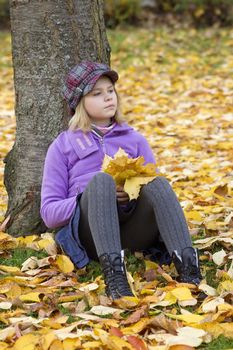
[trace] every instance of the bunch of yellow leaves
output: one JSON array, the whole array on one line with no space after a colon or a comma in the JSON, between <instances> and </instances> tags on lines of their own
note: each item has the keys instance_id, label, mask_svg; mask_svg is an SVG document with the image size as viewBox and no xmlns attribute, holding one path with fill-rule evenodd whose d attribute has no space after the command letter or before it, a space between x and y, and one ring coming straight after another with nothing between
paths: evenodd
<instances>
[{"instance_id":1,"label":"bunch of yellow leaves","mask_svg":"<svg viewBox=\"0 0 233 350\"><path fill-rule=\"evenodd\" d=\"M130 200L137 198L139 194L141 186L150 182L157 176L155 164L151 163L144 164L145 160L143 156L135 158L129 158L127 153L123 149L119 148L118 152L115 154L113 158L107 155L105 155L102 166L102 171L111 175L115 181L117 185L124 185L124 191L128 193Z\"/></svg>"}]
</instances>

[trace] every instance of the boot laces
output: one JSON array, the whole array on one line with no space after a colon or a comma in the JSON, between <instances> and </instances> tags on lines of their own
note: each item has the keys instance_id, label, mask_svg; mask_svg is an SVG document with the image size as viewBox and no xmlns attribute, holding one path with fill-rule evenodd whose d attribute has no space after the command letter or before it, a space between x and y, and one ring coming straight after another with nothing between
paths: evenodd
<instances>
[{"instance_id":1,"label":"boot laces","mask_svg":"<svg viewBox=\"0 0 233 350\"><path fill-rule=\"evenodd\" d=\"M124 295L128 295L132 296L132 292L128 283L128 281L126 275L122 272L123 273L117 272L115 276L115 281L117 285L117 288L120 294Z\"/></svg>"},{"instance_id":2,"label":"boot laces","mask_svg":"<svg viewBox=\"0 0 233 350\"><path fill-rule=\"evenodd\" d=\"M127 277L122 263L120 257L119 259L118 257L113 260L113 264L106 267L104 272L106 273L107 279L106 281L108 285L108 289L111 290L117 290L120 296L121 295L128 295L132 296L132 292L128 283Z\"/></svg>"},{"instance_id":3,"label":"boot laces","mask_svg":"<svg viewBox=\"0 0 233 350\"><path fill-rule=\"evenodd\" d=\"M131 290L127 279L126 272L124 268L124 262L123 262L120 260L122 259L117 257L114 261L114 274L113 274L116 285L118 290L120 294L126 295L127 294L132 295L132 291Z\"/></svg>"},{"instance_id":4,"label":"boot laces","mask_svg":"<svg viewBox=\"0 0 233 350\"><path fill-rule=\"evenodd\" d=\"M191 265L192 266L185 265L183 271L184 274L189 275L192 277L196 277L199 273L199 270L197 266Z\"/></svg>"}]
</instances>

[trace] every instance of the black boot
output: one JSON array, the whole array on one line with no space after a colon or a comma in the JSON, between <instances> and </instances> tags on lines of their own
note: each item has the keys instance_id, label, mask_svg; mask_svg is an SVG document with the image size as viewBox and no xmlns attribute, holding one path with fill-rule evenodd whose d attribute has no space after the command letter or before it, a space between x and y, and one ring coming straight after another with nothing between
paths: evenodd
<instances>
[{"instance_id":1,"label":"black boot","mask_svg":"<svg viewBox=\"0 0 233 350\"><path fill-rule=\"evenodd\" d=\"M174 264L179 275L178 280L180 282L191 283L197 285L199 285L202 278L200 270L198 250L191 247L187 247L182 250L181 256L175 251L173 252L172 257Z\"/></svg>"},{"instance_id":2,"label":"black boot","mask_svg":"<svg viewBox=\"0 0 233 350\"><path fill-rule=\"evenodd\" d=\"M127 279L125 266L124 263L124 251L121 251L121 255L116 253L104 254L99 257L99 261L102 268L103 273L106 286L106 294L114 300L120 298L124 296L134 296L131 290Z\"/></svg>"}]
</instances>

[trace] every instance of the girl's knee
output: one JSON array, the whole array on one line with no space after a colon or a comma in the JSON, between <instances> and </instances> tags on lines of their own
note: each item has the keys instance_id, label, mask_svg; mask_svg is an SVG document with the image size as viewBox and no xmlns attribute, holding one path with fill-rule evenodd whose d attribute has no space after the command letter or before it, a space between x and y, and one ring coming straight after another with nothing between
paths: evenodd
<instances>
[{"instance_id":1,"label":"girl's knee","mask_svg":"<svg viewBox=\"0 0 233 350\"><path fill-rule=\"evenodd\" d=\"M149 185L149 187L158 187L162 186L171 187L168 180L165 177L161 176L157 176L157 177L147 184L146 186Z\"/></svg>"},{"instance_id":2,"label":"girl's knee","mask_svg":"<svg viewBox=\"0 0 233 350\"><path fill-rule=\"evenodd\" d=\"M156 185L159 184L163 185L168 186L170 187L170 183L169 182L165 177L161 176L158 176L151 182Z\"/></svg>"},{"instance_id":3,"label":"girl's knee","mask_svg":"<svg viewBox=\"0 0 233 350\"><path fill-rule=\"evenodd\" d=\"M115 182L112 176L108 174L103 172L100 172L96 174L91 181L91 183L96 184L94 185L102 184L106 187L108 187L110 186L115 188Z\"/></svg>"},{"instance_id":4,"label":"girl's knee","mask_svg":"<svg viewBox=\"0 0 233 350\"><path fill-rule=\"evenodd\" d=\"M157 176L157 177L147 184L143 186L142 191L143 192L146 194L149 193L154 193L159 192L162 188L164 193L165 190L165 194L167 191L167 193L171 191L172 190L171 186L169 182L165 177L161 176Z\"/></svg>"}]
</instances>

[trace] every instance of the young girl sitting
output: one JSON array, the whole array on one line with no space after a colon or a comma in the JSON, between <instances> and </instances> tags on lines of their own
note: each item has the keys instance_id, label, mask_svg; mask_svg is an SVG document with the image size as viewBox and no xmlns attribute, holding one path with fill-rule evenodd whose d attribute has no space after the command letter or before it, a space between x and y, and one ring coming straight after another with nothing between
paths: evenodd
<instances>
[{"instance_id":1,"label":"young girl sitting","mask_svg":"<svg viewBox=\"0 0 233 350\"><path fill-rule=\"evenodd\" d=\"M72 117L69 124L69 129L61 133L49 147L45 161L42 186L41 215L46 225L51 228L59 228L56 238L57 242L66 253L70 256L76 267L81 268L88 264L90 259L99 260L103 272L107 295L113 299L133 295L127 280L124 262L124 249L134 250L144 250L155 247L163 241L176 267L179 276L178 281L192 283L198 285L201 279L197 249L193 248L188 229L182 209L172 188L164 177L159 176L143 187L137 200L129 201L129 197L120 185L116 187L113 177L100 171L105 154L113 157L120 147L132 158L143 156L146 163L155 163L154 155L149 145L144 137L123 121L119 109L119 99L114 85L118 79L118 74L105 64L84 61L75 66L67 75L63 90L63 95L68 105Z\"/></svg>"}]
</instances>

